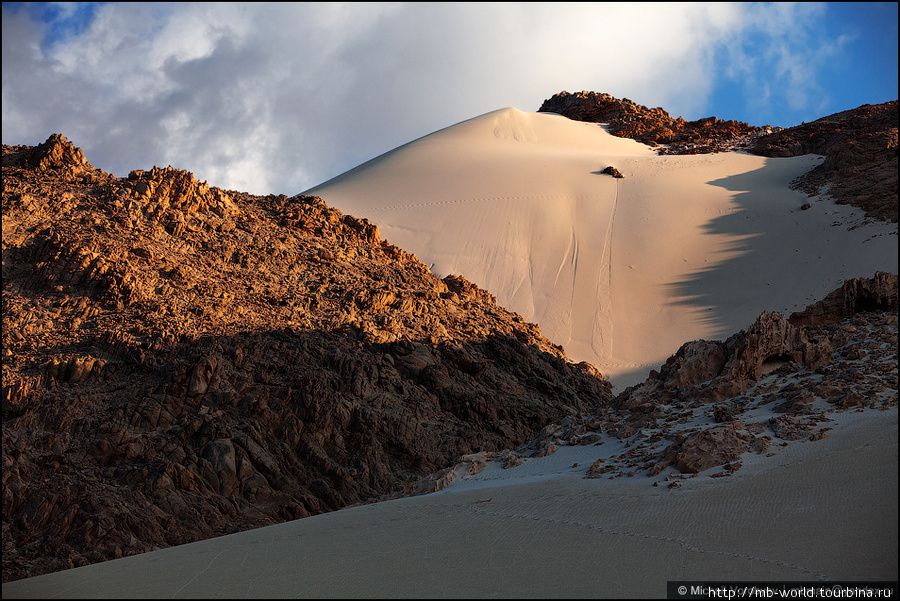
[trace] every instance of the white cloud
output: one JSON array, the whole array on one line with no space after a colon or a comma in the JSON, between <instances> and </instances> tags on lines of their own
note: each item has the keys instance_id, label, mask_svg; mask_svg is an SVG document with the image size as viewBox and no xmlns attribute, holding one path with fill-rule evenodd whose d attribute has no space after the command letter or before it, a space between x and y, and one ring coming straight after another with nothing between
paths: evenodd
<instances>
[{"instance_id":1,"label":"white cloud","mask_svg":"<svg viewBox=\"0 0 900 601\"><path fill-rule=\"evenodd\" d=\"M793 92L787 100L802 106L817 94L816 68L823 60L799 44L824 45L811 34L820 6L716 3L524 3L298 3L111 3L97 9L92 22L82 32L42 46L44 31L23 13L3 12L3 142L36 144L59 131L83 147L93 164L122 176L132 169L171 164L191 171L215 185L259 193L296 193L415 138L505 105L536 111L543 100L564 89L604 91L690 118L705 116L718 69L741 79L752 97L764 97L764 89L778 89L760 69L777 70ZM761 34L770 41L761 57L752 43ZM805 38L792 44L798 30Z\"/></svg>"}]
</instances>

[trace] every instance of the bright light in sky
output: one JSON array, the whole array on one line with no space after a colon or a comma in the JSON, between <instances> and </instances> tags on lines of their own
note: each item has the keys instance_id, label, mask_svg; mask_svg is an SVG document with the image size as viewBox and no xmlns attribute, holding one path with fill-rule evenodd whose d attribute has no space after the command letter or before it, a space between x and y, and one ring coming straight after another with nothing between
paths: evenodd
<instances>
[{"instance_id":1,"label":"bright light in sky","mask_svg":"<svg viewBox=\"0 0 900 601\"><path fill-rule=\"evenodd\" d=\"M2 3L2 143L35 145L60 132L82 148L91 164L122 177L131 170L170 165L188 170L213 185L255 193L298 193L395 147L452 124L507 106L535 112L545 99L562 90L604 92L693 120L711 115L762 125L790 126L869 103L898 99L898 3L800 3L220 3Z\"/></svg>"}]
</instances>

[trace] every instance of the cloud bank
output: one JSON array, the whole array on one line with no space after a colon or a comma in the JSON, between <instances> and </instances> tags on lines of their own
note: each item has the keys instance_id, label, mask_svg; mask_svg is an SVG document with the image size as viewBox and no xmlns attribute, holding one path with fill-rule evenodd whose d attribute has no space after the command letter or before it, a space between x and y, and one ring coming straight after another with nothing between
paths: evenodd
<instances>
[{"instance_id":1,"label":"cloud bank","mask_svg":"<svg viewBox=\"0 0 900 601\"><path fill-rule=\"evenodd\" d=\"M829 15L828 4L632 3L452 3L121 3L3 6L2 120L4 144L36 144L58 131L82 147L92 164L120 176L133 169L170 165L190 170L213 185L256 193L298 193L395 147L449 125L508 105L534 112L547 97L562 90L600 90L694 120L711 114L760 124L791 125L855 106L838 106L825 75L848 51L860 34L823 26ZM858 102L881 102L894 98L874 98Z\"/></svg>"}]
</instances>

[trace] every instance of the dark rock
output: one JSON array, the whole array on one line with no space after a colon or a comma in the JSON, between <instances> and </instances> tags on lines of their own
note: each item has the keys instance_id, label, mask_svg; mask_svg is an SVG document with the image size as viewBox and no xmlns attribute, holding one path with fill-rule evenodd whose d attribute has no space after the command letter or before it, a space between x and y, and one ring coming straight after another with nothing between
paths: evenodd
<instances>
[{"instance_id":1,"label":"dark rock","mask_svg":"<svg viewBox=\"0 0 900 601\"><path fill-rule=\"evenodd\" d=\"M873 278L860 278L849 280L838 289L830 293L826 298L811 305L802 311L793 313L790 317L790 323L797 325L817 325L839 320L862 311L898 311L898 275L878 271Z\"/></svg>"},{"instance_id":2,"label":"dark rock","mask_svg":"<svg viewBox=\"0 0 900 601\"><path fill-rule=\"evenodd\" d=\"M59 135L37 148L3 146L3 580L7 581L321 513L407 489L416 480L451 466L464 456L516 447L531 440L549 422L610 404L612 386L590 365L569 363L562 349L541 336L539 328L497 305L494 296L457 275L439 279L412 255L381 240L377 227L332 209L319 197L256 196L209 187L184 170L155 168L118 179L89 166L73 145Z\"/></svg>"},{"instance_id":3,"label":"dark rock","mask_svg":"<svg viewBox=\"0 0 900 601\"><path fill-rule=\"evenodd\" d=\"M624 178L624 176L619 170L612 166L609 166L601 171L601 173L610 175L616 178Z\"/></svg>"},{"instance_id":4,"label":"dark rock","mask_svg":"<svg viewBox=\"0 0 900 601\"><path fill-rule=\"evenodd\" d=\"M817 194L823 189L839 203L861 207L867 215L877 219L898 222L898 105L897 100L877 105L865 105L757 138L749 151L762 156L785 157L807 154L825 155L825 161L806 174L795 186L811 194Z\"/></svg>"},{"instance_id":5,"label":"dark rock","mask_svg":"<svg viewBox=\"0 0 900 601\"><path fill-rule=\"evenodd\" d=\"M753 439L743 431L743 423L736 421L730 424L711 428L690 435L682 442L675 459L675 468L684 473L698 473L710 468L723 465L734 461L738 461L743 453L749 450L748 440Z\"/></svg>"},{"instance_id":6,"label":"dark rock","mask_svg":"<svg viewBox=\"0 0 900 601\"><path fill-rule=\"evenodd\" d=\"M793 185L813 196L824 190L839 203L859 207L874 219L898 222L898 107L897 100L877 105L865 105L790 128L758 127L735 121L725 121L712 117L691 121L672 117L661 108L649 108L626 99L617 99L607 94L583 91L575 94L563 91L544 101L538 111L558 113L573 120L608 124L610 134L659 147L659 153L692 154L739 150L770 157L789 157L813 153L825 156L825 160Z\"/></svg>"},{"instance_id":7,"label":"dark rock","mask_svg":"<svg viewBox=\"0 0 900 601\"><path fill-rule=\"evenodd\" d=\"M666 152L689 154L707 153L727 149L734 141L765 129L734 121L725 121L712 117L687 122L682 118L673 118L662 108L649 108L626 99L617 99L607 94L583 91L578 93L571 93L563 91L544 101L538 112L556 113L578 121L609 124L609 132L619 137L630 138L652 146L667 145Z\"/></svg>"}]
</instances>

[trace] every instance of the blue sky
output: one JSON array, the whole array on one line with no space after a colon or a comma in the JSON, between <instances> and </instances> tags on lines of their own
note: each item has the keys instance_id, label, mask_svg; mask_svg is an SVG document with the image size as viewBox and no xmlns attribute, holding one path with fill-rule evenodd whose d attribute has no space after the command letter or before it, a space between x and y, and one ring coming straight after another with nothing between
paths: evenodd
<instances>
[{"instance_id":1,"label":"blue sky","mask_svg":"<svg viewBox=\"0 0 900 601\"><path fill-rule=\"evenodd\" d=\"M298 193L397 146L457 122L506 106L536 112L543 100L562 90L606 92L692 120L712 115L762 125L791 126L862 105L898 99L898 4L892 3L141 3L3 3L2 143L37 145L53 133L62 133L82 147L93 165L120 176L156 165L181 167L217 186L256 193Z\"/></svg>"}]
</instances>

